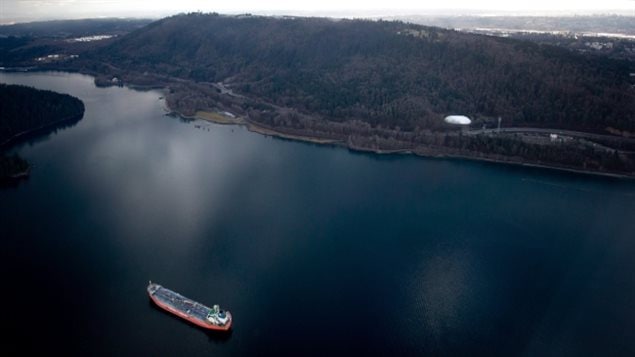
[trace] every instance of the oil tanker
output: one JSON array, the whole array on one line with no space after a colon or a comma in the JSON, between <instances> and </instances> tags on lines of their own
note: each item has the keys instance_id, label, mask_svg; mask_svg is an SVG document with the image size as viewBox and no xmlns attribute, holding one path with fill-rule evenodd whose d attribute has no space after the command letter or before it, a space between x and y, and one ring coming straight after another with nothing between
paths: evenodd
<instances>
[{"instance_id":1,"label":"oil tanker","mask_svg":"<svg viewBox=\"0 0 635 357\"><path fill-rule=\"evenodd\" d=\"M215 305L211 308L189 299L177 293L158 284L150 282L147 288L148 295L159 307L200 327L211 330L228 331L232 325L232 317L231 313L220 309L219 305Z\"/></svg>"}]
</instances>

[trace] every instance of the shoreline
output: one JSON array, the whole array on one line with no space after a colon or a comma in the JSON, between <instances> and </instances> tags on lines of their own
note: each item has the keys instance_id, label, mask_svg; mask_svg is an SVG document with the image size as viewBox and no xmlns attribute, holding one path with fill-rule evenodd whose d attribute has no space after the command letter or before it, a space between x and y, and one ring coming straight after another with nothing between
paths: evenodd
<instances>
[{"instance_id":1,"label":"shoreline","mask_svg":"<svg viewBox=\"0 0 635 357\"><path fill-rule=\"evenodd\" d=\"M526 167L553 170L572 173L633 180L635 176L626 174L586 170L545 164L491 158L448 153L444 153L438 150L438 153L434 153L435 149L430 149L431 153L428 154L411 149L400 149L388 150L362 147L350 145L341 140L323 138L288 134L252 122L247 119L239 118L238 117L234 120L216 119L209 117L198 115L201 111L192 116L186 116L168 107L169 112L187 119L195 119L202 120L221 125L236 125L246 127L248 131L262 135L303 142L324 145L330 145L342 147L352 151L381 155L411 155L424 158L437 158L455 160L457 159Z\"/></svg>"},{"instance_id":2,"label":"shoreline","mask_svg":"<svg viewBox=\"0 0 635 357\"><path fill-rule=\"evenodd\" d=\"M473 155L451 153L443 148L427 147L429 148L384 149L356 146L339 139L335 139L286 133L262 125L241 117L229 118L218 113L200 110L193 115L186 115L170 107L166 99L169 88L169 83L138 85L128 82L115 84L111 82L98 87L105 87L118 86L140 91L156 90L163 91L164 109L168 115L172 115L191 120L202 120L221 125L232 125L245 126L249 131L267 136L271 136L284 139L324 145L331 145L343 147L353 151L384 155L397 154L403 155L407 154L427 158L440 158L468 160L554 170L572 173L635 180L635 173L625 173L607 172L539 163L524 162L520 160L508 159L502 159ZM26 71L41 72L51 71L58 72L77 73L91 76L95 80L99 74L95 72L89 71L62 69L53 69L33 68Z\"/></svg>"},{"instance_id":3,"label":"shoreline","mask_svg":"<svg viewBox=\"0 0 635 357\"><path fill-rule=\"evenodd\" d=\"M464 160L480 162L485 162L494 164L509 165L552 170L573 173L615 178L634 180L635 176L616 173L605 172L585 170L566 167L552 166L543 164L499 159L490 158L457 154L440 153L436 154L426 154L407 149L397 150L391 150L369 149L361 147L353 147L345 145L343 146L353 151L382 155L411 155L422 158L458 160Z\"/></svg>"},{"instance_id":4,"label":"shoreline","mask_svg":"<svg viewBox=\"0 0 635 357\"><path fill-rule=\"evenodd\" d=\"M195 119L202 120L221 125L231 125L244 126L251 132L267 136L273 136L285 139L322 144L337 144L342 142L340 140L303 136L283 133L240 117L233 118L217 113L202 111L197 111L197 113L191 116L181 114L177 111L168 108L169 112L186 119Z\"/></svg>"},{"instance_id":5,"label":"shoreline","mask_svg":"<svg viewBox=\"0 0 635 357\"><path fill-rule=\"evenodd\" d=\"M347 147L341 140L312 137L289 134L282 133L270 128L256 124L252 122L247 121L246 126L249 131L259 134L267 136L272 136L285 139L312 143L326 145L340 145Z\"/></svg>"}]
</instances>

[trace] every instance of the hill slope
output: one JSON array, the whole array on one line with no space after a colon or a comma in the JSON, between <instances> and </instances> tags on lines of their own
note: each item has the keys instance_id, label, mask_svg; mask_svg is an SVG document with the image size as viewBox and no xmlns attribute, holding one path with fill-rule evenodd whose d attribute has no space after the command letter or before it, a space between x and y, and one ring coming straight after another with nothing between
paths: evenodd
<instances>
[{"instance_id":1,"label":"hill slope","mask_svg":"<svg viewBox=\"0 0 635 357\"><path fill-rule=\"evenodd\" d=\"M217 15L189 14L163 19L125 36L92 55L127 70L145 71L205 82L225 82L240 93L265 99L271 103L318 115L329 121L361 120L372 125L408 130L436 127L440 118L450 113L460 113L485 120L501 116L507 125L547 126L600 132L609 127L635 132L635 93L629 86L629 63L581 57L553 47L543 47L526 42L482 36L395 22L305 18L230 17Z\"/></svg>"},{"instance_id":2,"label":"hill slope","mask_svg":"<svg viewBox=\"0 0 635 357\"><path fill-rule=\"evenodd\" d=\"M167 88L166 103L175 113L226 123L237 123L264 134L323 143L336 143L353 149L377 152L406 152L421 155L464 157L635 176L635 139L628 138L635 135L635 88L630 84L633 63L577 54L556 47L539 45L524 41L470 34L397 22L311 18L283 18L205 14L197 13L170 17L150 24L100 47L81 53L79 57L49 68L78 71L95 75L97 85L132 85L143 88ZM447 114L465 114L473 119L471 127L462 129L443 123ZM503 131L492 130L503 117ZM569 129L558 133L561 137L551 135L558 129Z\"/></svg>"}]
</instances>

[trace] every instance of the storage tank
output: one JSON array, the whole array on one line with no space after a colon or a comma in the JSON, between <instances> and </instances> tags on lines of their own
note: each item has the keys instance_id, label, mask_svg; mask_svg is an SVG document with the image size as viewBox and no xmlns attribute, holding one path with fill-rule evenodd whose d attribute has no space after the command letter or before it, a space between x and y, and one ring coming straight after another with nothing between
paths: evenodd
<instances>
[{"instance_id":1,"label":"storage tank","mask_svg":"<svg viewBox=\"0 0 635 357\"><path fill-rule=\"evenodd\" d=\"M444 121L449 124L458 125L467 125L471 124L471 119L466 116L460 115L451 115L445 117Z\"/></svg>"}]
</instances>

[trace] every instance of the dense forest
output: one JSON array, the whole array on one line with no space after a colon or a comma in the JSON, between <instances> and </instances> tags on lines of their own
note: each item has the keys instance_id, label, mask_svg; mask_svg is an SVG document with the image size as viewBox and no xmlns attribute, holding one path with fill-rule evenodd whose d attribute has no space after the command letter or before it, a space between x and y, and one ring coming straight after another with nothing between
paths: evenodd
<instances>
[{"instance_id":1,"label":"dense forest","mask_svg":"<svg viewBox=\"0 0 635 357\"><path fill-rule=\"evenodd\" d=\"M4 145L16 135L52 125L62 121L81 118L84 112L84 104L77 98L68 95L46 90L41 90L19 85L9 85L0 83L0 144Z\"/></svg>"},{"instance_id":2,"label":"dense forest","mask_svg":"<svg viewBox=\"0 0 635 357\"><path fill-rule=\"evenodd\" d=\"M19 137L24 134L54 126L70 120L80 119L84 112L84 104L78 99L69 95L17 85L9 85L0 83L0 149L7 147ZM24 160L16 156L5 156L0 150L0 179L5 179L25 172L28 167Z\"/></svg>"},{"instance_id":3,"label":"dense forest","mask_svg":"<svg viewBox=\"0 0 635 357\"><path fill-rule=\"evenodd\" d=\"M552 46L541 46L529 42L471 34L392 21L340 20L317 18L277 18L253 16L224 16L213 14L190 14L171 17L153 23L85 56L94 61L92 66L105 62L124 71L142 73L156 73L199 82L223 82L239 94L264 99L273 105L297 109L301 113L316 115L327 121L338 122L354 120L376 126L406 130L439 128L439 122L446 114L461 113L480 120L502 117L505 124L563 128L600 132L610 128L635 132L635 92L628 81L633 63L578 55Z\"/></svg>"}]
</instances>

